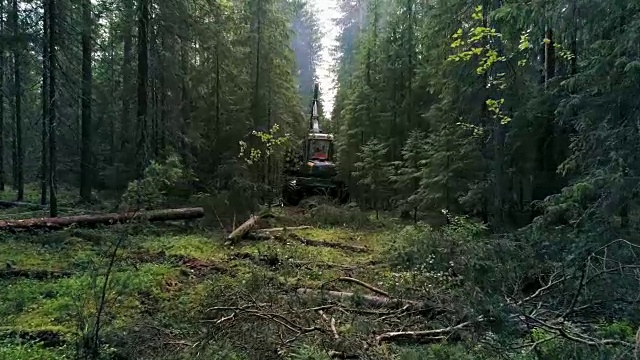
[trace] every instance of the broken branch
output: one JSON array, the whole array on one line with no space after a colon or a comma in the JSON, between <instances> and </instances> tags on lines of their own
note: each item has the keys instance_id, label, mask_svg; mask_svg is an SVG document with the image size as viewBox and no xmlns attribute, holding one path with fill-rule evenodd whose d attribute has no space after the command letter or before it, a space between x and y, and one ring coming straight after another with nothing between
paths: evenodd
<instances>
[{"instance_id":1,"label":"broken branch","mask_svg":"<svg viewBox=\"0 0 640 360\"><path fill-rule=\"evenodd\" d=\"M420 342L425 342L429 343L444 340L453 333L479 322L483 321L482 317L477 318L479 319L462 323L455 326L451 326L446 328L432 330L414 331L393 332L389 332L378 335L376 338L376 343L409 341Z\"/></svg>"}]
</instances>

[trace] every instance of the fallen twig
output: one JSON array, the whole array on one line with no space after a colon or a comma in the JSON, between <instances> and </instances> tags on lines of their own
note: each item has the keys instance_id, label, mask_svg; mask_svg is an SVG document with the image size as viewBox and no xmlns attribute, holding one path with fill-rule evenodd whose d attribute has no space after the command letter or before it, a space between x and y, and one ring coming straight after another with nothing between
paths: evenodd
<instances>
[{"instance_id":1,"label":"fallen twig","mask_svg":"<svg viewBox=\"0 0 640 360\"><path fill-rule=\"evenodd\" d=\"M357 295L353 293L334 291L323 291L305 288L297 288L297 294L301 296L308 296L321 297L326 296L338 300L349 300L356 299L365 305L373 307L396 308L401 308L405 307L410 308L421 308L424 304L419 301L395 299L387 297L366 295Z\"/></svg>"},{"instance_id":2,"label":"fallen twig","mask_svg":"<svg viewBox=\"0 0 640 360\"><path fill-rule=\"evenodd\" d=\"M390 298L391 296L390 294L382 290L362 281L361 280L349 277L340 277L338 278L330 281L324 284L323 286L329 283L334 281L338 281L351 282L359 285L379 295Z\"/></svg>"},{"instance_id":3,"label":"fallen twig","mask_svg":"<svg viewBox=\"0 0 640 360\"><path fill-rule=\"evenodd\" d=\"M451 326L446 328L432 330L414 331L389 332L378 335L376 338L376 343L409 341L424 342L435 342L446 339L453 333L457 331L468 327L484 320L481 316L478 319L462 323L455 326Z\"/></svg>"},{"instance_id":4,"label":"fallen twig","mask_svg":"<svg viewBox=\"0 0 640 360\"><path fill-rule=\"evenodd\" d=\"M264 232L269 233L274 232L293 231L300 230L311 229L314 227L310 226L298 226L294 227L286 227L270 228L257 230L260 232Z\"/></svg>"}]
</instances>

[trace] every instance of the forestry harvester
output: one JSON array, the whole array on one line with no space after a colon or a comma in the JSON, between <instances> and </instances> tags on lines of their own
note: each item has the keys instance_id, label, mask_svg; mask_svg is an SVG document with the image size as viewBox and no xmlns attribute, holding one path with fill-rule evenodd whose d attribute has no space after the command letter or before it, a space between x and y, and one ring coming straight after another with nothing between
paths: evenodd
<instances>
[{"instance_id":1,"label":"forestry harvester","mask_svg":"<svg viewBox=\"0 0 640 360\"><path fill-rule=\"evenodd\" d=\"M319 85L315 84L311 110L311 115L309 127L309 131L301 145L302 154L296 157L285 172L286 178L283 194L285 203L296 206L304 197L315 195L322 195L337 198L342 202L347 201L347 193L345 184L338 177L335 161L334 135L321 132L319 121L318 106L318 95Z\"/></svg>"}]
</instances>

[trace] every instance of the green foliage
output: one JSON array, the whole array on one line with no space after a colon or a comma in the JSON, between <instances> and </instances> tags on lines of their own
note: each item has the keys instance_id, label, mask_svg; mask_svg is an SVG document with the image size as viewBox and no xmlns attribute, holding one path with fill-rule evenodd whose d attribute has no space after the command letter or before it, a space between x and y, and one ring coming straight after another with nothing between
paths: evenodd
<instances>
[{"instance_id":1,"label":"green foliage","mask_svg":"<svg viewBox=\"0 0 640 360\"><path fill-rule=\"evenodd\" d=\"M277 135L279 128L279 124L274 124L272 128L268 132L252 131L251 134L255 136L259 142L259 147L249 148L248 147L247 143L241 140L239 143L240 147L240 152L238 157L244 160L247 164L251 165L260 161L266 161L266 159L274 153L278 152L282 153L284 148L290 144L290 135L288 134Z\"/></svg>"},{"instance_id":2,"label":"green foliage","mask_svg":"<svg viewBox=\"0 0 640 360\"><path fill-rule=\"evenodd\" d=\"M316 207L315 207L309 211L309 221L315 225L326 226L339 226L353 228L357 229L371 227L379 226L382 224L379 220L371 219L369 215L365 212L362 212L360 209L348 206L343 207L328 205L321 205Z\"/></svg>"},{"instance_id":3,"label":"green foliage","mask_svg":"<svg viewBox=\"0 0 640 360\"><path fill-rule=\"evenodd\" d=\"M302 346L297 349L291 354L287 358L287 360L330 360L331 357L329 355L326 351L310 346Z\"/></svg>"},{"instance_id":4,"label":"green foliage","mask_svg":"<svg viewBox=\"0 0 640 360\"><path fill-rule=\"evenodd\" d=\"M165 194L181 180L185 180L186 172L182 164L177 156L170 156L163 162L159 162L153 161L145 170L142 179L133 181L128 185L127 190L121 200L121 206L130 211L145 209L150 209L158 206L166 199Z\"/></svg>"},{"instance_id":5,"label":"green foliage","mask_svg":"<svg viewBox=\"0 0 640 360\"><path fill-rule=\"evenodd\" d=\"M388 150L386 145L374 138L366 144L362 146L361 151L358 155L360 161L355 164L356 170L354 174L358 180L358 184L362 185L369 195L368 197L373 203L375 209L378 210L381 201L388 197L387 193L390 185L391 170L386 160Z\"/></svg>"},{"instance_id":6,"label":"green foliage","mask_svg":"<svg viewBox=\"0 0 640 360\"><path fill-rule=\"evenodd\" d=\"M462 345L441 345L437 344L426 347L414 347L410 349L403 350L398 357L399 360L477 360L490 359L480 351L473 351Z\"/></svg>"},{"instance_id":7,"label":"green foliage","mask_svg":"<svg viewBox=\"0 0 640 360\"><path fill-rule=\"evenodd\" d=\"M454 261L459 264L465 263L465 259L475 258L480 255L476 247L484 246L481 241L487 236L486 226L464 218L453 218L452 224L441 229L437 230L422 226L408 226L396 234L391 251L394 265L408 269L413 269L433 266L432 271L447 271Z\"/></svg>"}]
</instances>

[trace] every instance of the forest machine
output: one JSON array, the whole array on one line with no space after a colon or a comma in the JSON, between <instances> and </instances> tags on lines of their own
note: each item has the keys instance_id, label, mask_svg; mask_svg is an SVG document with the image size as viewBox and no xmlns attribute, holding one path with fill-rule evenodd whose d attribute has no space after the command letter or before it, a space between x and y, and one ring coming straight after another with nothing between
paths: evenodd
<instances>
[{"instance_id":1,"label":"forest machine","mask_svg":"<svg viewBox=\"0 0 640 360\"><path fill-rule=\"evenodd\" d=\"M320 128L318 109L318 99L319 85L315 84L310 116L309 130L301 146L302 153L294 157L285 172L286 180L283 195L285 203L296 206L304 197L315 195L323 195L337 198L342 202L346 201L347 193L345 184L338 178L336 166L334 160L335 154L333 134L324 133Z\"/></svg>"}]
</instances>

